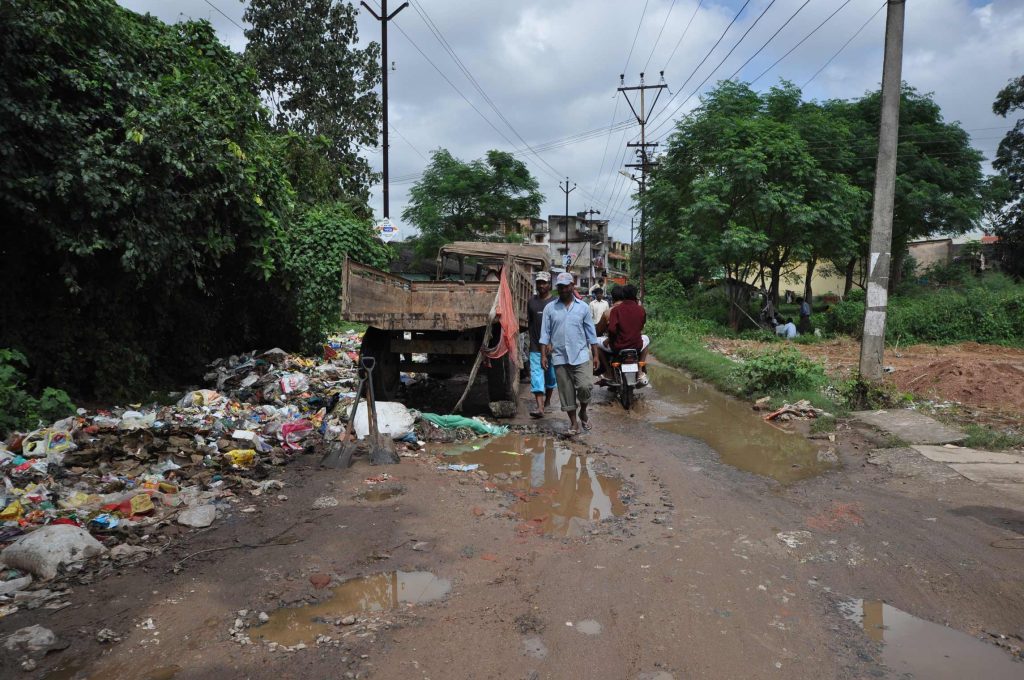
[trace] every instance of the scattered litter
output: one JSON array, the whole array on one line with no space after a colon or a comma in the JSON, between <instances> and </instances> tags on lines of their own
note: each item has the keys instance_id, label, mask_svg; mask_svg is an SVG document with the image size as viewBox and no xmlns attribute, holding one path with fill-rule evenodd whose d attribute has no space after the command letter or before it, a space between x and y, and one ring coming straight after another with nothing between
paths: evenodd
<instances>
[{"instance_id":1,"label":"scattered litter","mask_svg":"<svg viewBox=\"0 0 1024 680\"><path fill-rule=\"evenodd\" d=\"M804 530L797 530L793 531L776 533L776 537L788 547L794 549L810 540L812 536L811 532Z\"/></svg>"},{"instance_id":2,"label":"scattered litter","mask_svg":"<svg viewBox=\"0 0 1024 680\"><path fill-rule=\"evenodd\" d=\"M480 467L480 464L448 464L447 467L448 470L464 472L475 471Z\"/></svg>"},{"instance_id":3,"label":"scattered litter","mask_svg":"<svg viewBox=\"0 0 1024 680\"><path fill-rule=\"evenodd\" d=\"M337 498L332 496L323 496L314 500L312 507L315 509L324 509L338 506L339 502Z\"/></svg>"},{"instance_id":4,"label":"scattered litter","mask_svg":"<svg viewBox=\"0 0 1024 680\"><path fill-rule=\"evenodd\" d=\"M772 421L777 419L787 421L794 417L799 418L817 418L829 415L828 413L821 409L812 406L808 400L801 400L793 404L785 404L780 408L767 414L762 418L766 421Z\"/></svg>"}]
</instances>

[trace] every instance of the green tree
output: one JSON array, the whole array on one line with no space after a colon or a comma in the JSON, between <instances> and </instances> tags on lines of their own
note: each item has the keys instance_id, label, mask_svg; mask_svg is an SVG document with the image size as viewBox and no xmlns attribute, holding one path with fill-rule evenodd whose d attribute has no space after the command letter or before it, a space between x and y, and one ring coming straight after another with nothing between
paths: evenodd
<instances>
[{"instance_id":1,"label":"green tree","mask_svg":"<svg viewBox=\"0 0 1024 680\"><path fill-rule=\"evenodd\" d=\"M248 41L244 58L255 69L266 100L271 108L273 124L280 130L291 130L326 151L337 192L329 196L331 200L348 199L355 206L364 206L368 200L370 180L374 177L367 160L359 155L359 145L376 147L381 117L380 100L374 89L380 80L379 45L371 42L364 48L358 48L357 9L353 4L336 0L250 0L243 17L252 26L244 32ZM304 148L296 144L289 159L307 166L310 161L319 163L321 156L303 154Z\"/></svg>"},{"instance_id":2,"label":"green tree","mask_svg":"<svg viewBox=\"0 0 1024 680\"><path fill-rule=\"evenodd\" d=\"M500 237L499 228L519 218L537 215L544 199L535 180L524 163L505 152L494 150L488 151L485 158L467 163L456 158L443 148L432 153L431 163L411 189L409 203L401 216L422 232L418 244L419 252L426 256L433 255L442 244L457 240L493 240Z\"/></svg>"},{"instance_id":3,"label":"green tree","mask_svg":"<svg viewBox=\"0 0 1024 680\"><path fill-rule=\"evenodd\" d=\"M1004 259L1003 264L1005 270L1018 278L1024 278L1024 118L1019 118L1000 143L993 166L999 173L998 180L993 183L993 189L1002 199L993 219L996 225L995 233L999 236ZM1024 75L1011 80L998 94L993 105L993 111L1004 118L1014 111L1024 111Z\"/></svg>"},{"instance_id":4,"label":"green tree","mask_svg":"<svg viewBox=\"0 0 1024 680\"><path fill-rule=\"evenodd\" d=\"M369 221L356 215L348 203L316 205L293 222L285 240L285 267L293 286L292 292L297 324L303 349L312 353L330 332L336 330L339 320L339 300L343 264L346 256L375 267L386 268L392 256L392 249L377 238Z\"/></svg>"},{"instance_id":5,"label":"green tree","mask_svg":"<svg viewBox=\"0 0 1024 680\"><path fill-rule=\"evenodd\" d=\"M976 227L986 207L986 186L981 169L982 154L970 146L970 137L958 123L944 121L941 110L930 94L922 94L905 83L902 88L893 228L891 286L899 283L908 242L935 234L960 235ZM824 146L833 155L854 151L842 164L851 182L865 191L873 192L880 120L880 91L874 91L855 101L829 101L824 105L845 121L853 136L845 143ZM857 230L853 237L859 251L842 266L848 273L847 294L857 260L867 256L871 224L871 206L869 202L855 223Z\"/></svg>"},{"instance_id":6,"label":"green tree","mask_svg":"<svg viewBox=\"0 0 1024 680\"><path fill-rule=\"evenodd\" d=\"M726 81L705 97L695 114L679 122L646 198L654 238L660 250L673 249L680 269L699 267L712 274L719 271L726 279L730 309L730 324L739 328L751 281L756 277L768 280L770 293L777 297L782 271L793 258L804 260L813 245L811 237L818 229L847 229L851 213L861 196L842 176L825 172L813 158L795 120L800 108L800 92L788 83L761 96L744 84Z\"/></svg>"}]
</instances>

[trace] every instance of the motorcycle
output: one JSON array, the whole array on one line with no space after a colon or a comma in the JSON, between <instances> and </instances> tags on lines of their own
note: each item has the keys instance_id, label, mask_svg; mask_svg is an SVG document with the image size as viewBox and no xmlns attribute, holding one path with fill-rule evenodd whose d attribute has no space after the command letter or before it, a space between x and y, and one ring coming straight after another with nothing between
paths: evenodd
<instances>
[{"instance_id":1,"label":"motorcycle","mask_svg":"<svg viewBox=\"0 0 1024 680\"><path fill-rule=\"evenodd\" d=\"M618 352L611 364L614 379L617 384L617 397L625 410L630 410L633 403L641 369L644 364L639 361L639 352L634 349L626 349Z\"/></svg>"}]
</instances>

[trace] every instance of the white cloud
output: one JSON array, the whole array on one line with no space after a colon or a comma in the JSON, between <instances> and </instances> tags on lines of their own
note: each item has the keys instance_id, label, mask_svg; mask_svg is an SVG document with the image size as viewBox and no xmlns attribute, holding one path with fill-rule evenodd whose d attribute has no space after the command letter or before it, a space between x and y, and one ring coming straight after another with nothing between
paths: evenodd
<instances>
[{"instance_id":1,"label":"white cloud","mask_svg":"<svg viewBox=\"0 0 1024 680\"><path fill-rule=\"evenodd\" d=\"M468 3L457 0L425 0L421 3L483 89L523 137L533 145L606 126L612 118L615 91L645 4L639 0L526 0ZM947 120L959 120L971 133L978 148L991 158L1007 122L990 113L995 94L1010 78L1024 73L1024 5L1017 0L932 0L906 4L904 80L925 92L933 92ZM465 102L393 25L390 34L390 58L396 62L390 85L392 122L423 155L440 146L467 160L481 156L489 148L510 149L510 145ZM557 174L525 156L548 199L542 215L565 210L557 182L568 174L582 189L571 195L570 211L593 206L612 218L613 234L629 238L628 182L617 174L623 146L636 131L631 129L542 153ZM697 0L677 0L649 64L649 81L663 67L672 92L677 92L742 4L741 0L706 0L694 16ZM884 11L805 89L808 98L855 97L879 86L884 25ZM784 77L800 85L807 81L880 6L880 0L855 0L755 85L765 89ZM395 21L492 123L519 146L523 146L476 92L410 6ZM120 0L125 6L173 21L189 17L209 19L229 46L240 50L245 42L241 31L203 0ZM816 0L808 5L740 75L753 79L845 1ZM778 0L704 88L735 71L802 4L802 0ZM665 23L671 0L650 0L625 76L634 83L652 52L652 44ZM767 5L769 0L754 0L715 51L671 104L674 109L702 81ZM419 172L425 161L397 135L391 134L391 171L393 178ZM232 0L210 0L240 25L244 5ZM379 24L363 12L359 27L363 40L378 40ZM410 184L392 186L392 216L400 215ZM693 25L670 63L665 63L692 15ZM629 108L620 101L616 120L629 119ZM695 96L679 112L689 111L698 103ZM381 154L368 154L372 163L379 165Z\"/></svg>"}]
</instances>

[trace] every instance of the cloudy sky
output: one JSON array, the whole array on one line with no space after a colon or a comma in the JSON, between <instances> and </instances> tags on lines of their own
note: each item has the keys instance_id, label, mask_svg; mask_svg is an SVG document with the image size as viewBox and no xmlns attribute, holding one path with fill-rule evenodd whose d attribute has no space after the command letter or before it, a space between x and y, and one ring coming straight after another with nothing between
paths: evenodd
<instances>
[{"instance_id":1,"label":"cloudy sky","mask_svg":"<svg viewBox=\"0 0 1024 680\"><path fill-rule=\"evenodd\" d=\"M399 222L408 190L432 150L441 147L468 161L493 148L517 152L535 174L547 199L541 216L564 212L564 197L557 185L567 176L579 186L570 196L570 213L592 208L611 221L612 235L629 240L631 182L618 173L626 159L625 144L639 135L629 108L616 92L621 72L632 85L645 70L648 83L658 83L661 70L669 87L655 107L648 137L659 141L670 131L671 121L696 106L701 92L733 74L764 90L785 77L803 88L806 98L851 98L879 86L885 15L881 0L706 0L412 0L390 26L389 58L395 65L390 78L392 219ZM992 115L991 104L997 91L1012 77L1024 74L1024 3L1019 0L907 0L903 79L924 92L933 92L947 120L958 120L989 159L1010 122ZM244 49L243 4L237 0L120 0L124 6L172 22L190 18L208 19L226 43L236 50ZM379 40L379 24L363 10L358 23L362 40ZM442 38L473 78L474 85L444 48ZM380 168L380 150L368 153L372 164ZM381 212L380 192L374 192L373 207Z\"/></svg>"}]
</instances>

